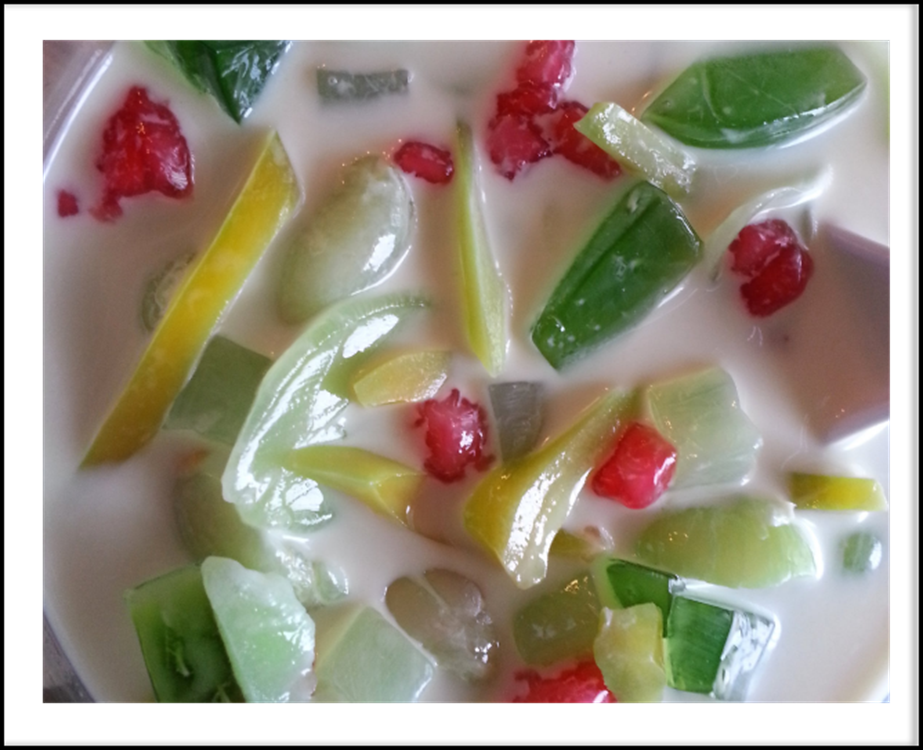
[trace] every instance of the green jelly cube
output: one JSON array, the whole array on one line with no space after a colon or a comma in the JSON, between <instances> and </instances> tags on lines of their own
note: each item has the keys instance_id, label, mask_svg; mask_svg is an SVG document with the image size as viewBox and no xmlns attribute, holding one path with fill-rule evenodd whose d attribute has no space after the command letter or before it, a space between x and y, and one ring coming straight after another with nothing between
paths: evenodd
<instances>
[{"instance_id":1,"label":"green jelly cube","mask_svg":"<svg viewBox=\"0 0 923 750\"><path fill-rule=\"evenodd\" d=\"M595 571L601 598L606 606L628 608L647 603L653 603L659 608L664 623L668 620L674 595L683 590L684 582L677 576L642 565L615 558L602 557L597 561Z\"/></svg>"},{"instance_id":2,"label":"green jelly cube","mask_svg":"<svg viewBox=\"0 0 923 750\"><path fill-rule=\"evenodd\" d=\"M882 544L876 536L867 532L857 532L848 536L842 543L843 561L843 569L850 573L861 574L871 572L879 566L882 558Z\"/></svg>"},{"instance_id":3,"label":"green jelly cube","mask_svg":"<svg viewBox=\"0 0 923 750\"><path fill-rule=\"evenodd\" d=\"M145 663L156 698L161 702L214 702L243 701L204 587L200 570L197 566L188 566L148 581L126 592L125 596L138 636Z\"/></svg>"},{"instance_id":4,"label":"green jelly cube","mask_svg":"<svg viewBox=\"0 0 923 750\"><path fill-rule=\"evenodd\" d=\"M584 572L569 580L556 590L537 597L520 609L514 617L513 632L517 650L525 662L532 665L549 665L562 660L592 653L594 640L598 631L601 606L593 579L589 572Z\"/></svg>"},{"instance_id":5,"label":"green jelly cube","mask_svg":"<svg viewBox=\"0 0 923 750\"><path fill-rule=\"evenodd\" d=\"M233 445L252 405L258 387L271 362L267 357L252 351L220 335L216 335L208 343L194 373L176 399L165 423L166 429L190 429L209 439L229 445Z\"/></svg>"},{"instance_id":6,"label":"green jelly cube","mask_svg":"<svg viewBox=\"0 0 923 750\"><path fill-rule=\"evenodd\" d=\"M334 631L327 631L318 644L316 700L332 702L415 702L434 675L433 665L403 634L374 609L365 606Z\"/></svg>"}]
</instances>

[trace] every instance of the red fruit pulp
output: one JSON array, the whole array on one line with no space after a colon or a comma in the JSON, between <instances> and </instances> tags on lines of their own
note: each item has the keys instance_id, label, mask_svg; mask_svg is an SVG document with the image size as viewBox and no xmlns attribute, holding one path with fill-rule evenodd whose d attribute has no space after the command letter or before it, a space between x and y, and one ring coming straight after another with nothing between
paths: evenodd
<instances>
[{"instance_id":1,"label":"red fruit pulp","mask_svg":"<svg viewBox=\"0 0 923 750\"><path fill-rule=\"evenodd\" d=\"M749 281L741 286L741 294L750 313L757 317L767 317L794 301L803 293L813 272L813 262L811 256L799 246L784 248L771 260Z\"/></svg>"},{"instance_id":2,"label":"red fruit pulp","mask_svg":"<svg viewBox=\"0 0 923 750\"><path fill-rule=\"evenodd\" d=\"M504 92L497 96L497 115L511 115L525 117L554 111L558 100L558 88L548 84L539 84L523 83L512 91Z\"/></svg>"},{"instance_id":3,"label":"red fruit pulp","mask_svg":"<svg viewBox=\"0 0 923 750\"><path fill-rule=\"evenodd\" d=\"M525 118L512 115L502 115L493 119L488 126L487 145L490 158L504 177L511 180L527 165L538 161L551 155L551 148L542 136L538 126Z\"/></svg>"},{"instance_id":4,"label":"red fruit pulp","mask_svg":"<svg viewBox=\"0 0 923 750\"><path fill-rule=\"evenodd\" d=\"M408 141L394 154L393 161L404 172L418 177L433 184L446 184L451 181L454 169L451 153L447 150L441 149L431 145L417 141Z\"/></svg>"},{"instance_id":5,"label":"red fruit pulp","mask_svg":"<svg viewBox=\"0 0 923 750\"><path fill-rule=\"evenodd\" d=\"M675 473L677 453L675 448L654 429L635 421L624 432L610 458L599 469L592 479L592 489L595 494L615 500L629 508L638 509L647 507L657 500L667 488Z\"/></svg>"},{"instance_id":6,"label":"red fruit pulp","mask_svg":"<svg viewBox=\"0 0 923 750\"><path fill-rule=\"evenodd\" d=\"M525 52L525 59L516 70L516 79L520 83L548 84L562 86L568 81L572 72L572 64L575 48L575 41L550 41L541 40L528 42Z\"/></svg>"},{"instance_id":7,"label":"red fruit pulp","mask_svg":"<svg viewBox=\"0 0 923 750\"><path fill-rule=\"evenodd\" d=\"M59 217L65 217L78 214L79 210L76 195L64 190L59 190L57 196L57 209Z\"/></svg>"},{"instance_id":8,"label":"red fruit pulp","mask_svg":"<svg viewBox=\"0 0 923 750\"><path fill-rule=\"evenodd\" d=\"M793 247L801 247L799 241L792 228L784 221L776 219L745 226L728 248L733 260L731 271L752 278L784 248Z\"/></svg>"},{"instance_id":9,"label":"red fruit pulp","mask_svg":"<svg viewBox=\"0 0 923 750\"><path fill-rule=\"evenodd\" d=\"M483 470L492 462L493 456L485 455L487 436L487 421L485 411L476 404L460 396L458 389L454 389L442 402L435 399L428 400L417 406L419 417L414 426L426 425L425 441L430 453L423 466L430 474L446 483L457 481L463 478L467 467L471 465L477 470Z\"/></svg>"},{"instance_id":10,"label":"red fruit pulp","mask_svg":"<svg viewBox=\"0 0 923 750\"><path fill-rule=\"evenodd\" d=\"M145 88L136 86L131 88L123 106L109 120L103 134L103 152L96 162L96 167L104 175L105 185L102 200L90 213L102 220L113 220L122 214L119 199L155 191L172 198L180 198L190 195L193 189L192 160L186 140L182 134L177 119L166 105L151 101Z\"/></svg>"},{"instance_id":11,"label":"red fruit pulp","mask_svg":"<svg viewBox=\"0 0 923 750\"><path fill-rule=\"evenodd\" d=\"M533 670L523 670L516 673L516 680L526 680L529 690L525 696L513 698L513 702L556 703L613 703L617 701L606 687L601 673L594 661L584 661L573 668L564 671L552 678L543 678Z\"/></svg>"},{"instance_id":12,"label":"red fruit pulp","mask_svg":"<svg viewBox=\"0 0 923 750\"><path fill-rule=\"evenodd\" d=\"M570 161L591 171L607 180L615 179L621 172L620 165L602 149L574 128L574 124L585 116L588 110L585 106L576 101L567 101L560 104L557 110L549 119L549 127L546 134L555 154L561 154Z\"/></svg>"}]
</instances>

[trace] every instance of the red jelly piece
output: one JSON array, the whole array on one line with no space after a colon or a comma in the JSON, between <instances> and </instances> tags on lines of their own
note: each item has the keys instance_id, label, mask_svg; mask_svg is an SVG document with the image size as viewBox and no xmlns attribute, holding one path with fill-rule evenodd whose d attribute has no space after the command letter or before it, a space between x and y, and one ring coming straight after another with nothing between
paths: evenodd
<instances>
[{"instance_id":1,"label":"red jelly piece","mask_svg":"<svg viewBox=\"0 0 923 750\"><path fill-rule=\"evenodd\" d=\"M564 86L572 74L572 64L575 48L575 41L529 41L525 51L525 58L516 71L517 82L522 83L545 84Z\"/></svg>"},{"instance_id":2,"label":"red jelly piece","mask_svg":"<svg viewBox=\"0 0 923 750\"><path fill-rule=\"evenodd\" d=\"M393 161L401 170L434 184L446 184L451 181L454 170L451 152L419 141L408 141L393 155Z\"/></svg>"},{"instance_id":3,"label":"red jelly piece","mask_svg":"<svg viewBox=\"0 0 923 750\"><path fill-rule=\"evenodd\" d=\"M564 671L555 677L543 678L533 670L524 670L517 672L515 676L517 680L525 680L529 686L526 696L514 698L512 702L557 703L615 703L616 699L606 687L601 673L594 661L584 661L573 668Z\"/></svg>"},{"instance_id":4,"label":"red jelly piece","mask_svg":"<svg viewBox=\"0 0 923 750\"><path fill-rule=\"evenodd\" d=\"M592 489L595 494L615 500L629 508L638 509L647 507L657 500L667 488L675 473L677 453L675 448L654 429L635 421L626 429L611 456L596 473L592 481Z\"/></svg>"},{"instance_id":5,"label":"red jelly piece","mask_svg":"<svg viewBox=\"0 0 923 750\"><path fill-rule=\"evenodd\" d=\"M552 85L524 83L512 91L504 92L497 96L497 114L527 117L551 112L555 109L558 99L558 89Z\"/></svg>"},{"instance_id":6,"label":"red jelly piece","mask_svg":"<svg viewBox=\"0 0 923 750\"><path fill-rule=\"evenodd\" d=\"M752 279L758 273L784 248L801 247L794 230L784 221L775 219L745 226L728 248L733 259L732 271Z\"/></svg>"},{"instance_id":7,"label":"red jelly piece","mask_svg":"<svg viewBox=\"0 0 923 750\"><path fill-rule=\"evenodd\" d=\"M79 210L76 195L64 190L59 190L57 196L57 209L59 217L65 217L78 214Z\"/></svg>"},{"instance_id":8,"label":"red jelly piece","mask_svg":"<svg viewBox=\"0 0 923 750\"><path fill-rule=\"evenodd\" d=\"M808 253L797 245L785 247L766 264L759 273L741 287L741 294L750 313L757 317L767 317L789 304L802 295L813 272L813 260Z\"/></svg>"},{"instance_id":9,"label":"red jelly piece","mask_svg":"<svg viewBox=\"0 0 923 750\"><path fill-rule=\"evenodd\" d=\"M145 88L135 86L130 90L123 106L109 120L103 135L103 152L96 162L96 167L104 175L105 187L101 204L91 211L100 220L113 220L122 214L119 199L155 191L172 198L180 198L190 195L193 188L192 161L187 143L181 132L177 119L166 105L151 101Z\"/></svg>"},{"instance_id":10,"label":"red jelly piece","mask_svg":"<svg viewBox=\"0 0 923 750\"><path fill-rule=\"evenodd\" d=\"M511 180L528 164L534 163L551 155L551 148L542 136L540 130L536 124L524 118L511 115L502 115L492 120L488 127L487 145L490 158L502 175Z\"/></svg>"},{"instance_id":11,"label":"red jelly piece","mask_svg":"<svg viewBox=\"0 0 923 750\"><path fill-rule=\"evenodd\" d=\"M601 148L574 128L574 124L585 116L588 110L584 105L575 101L562 102L550 120L549 137L554 153L562 155L570 161L589 170L607 180L615 179L621 172L620 165Z\"/></svg>"},{"instance_id":12,"label":"red jelly piece","mask_svg":"<svg viewBox=\"0 0 923 750\"><path fill-rule=\"evenodd\" d=\"M426 424L425 441L430 453L424 464L426 470L441 481L449 483L462 479L468 466L473 465L476 470L484 470L492 461L494 457L485 455L487 436L487 421L484 409L460 396L458 389L454 389L442 402L431 398L418 406L419 419L415 422L415 426Z\"/></svg>"}]
</instances>

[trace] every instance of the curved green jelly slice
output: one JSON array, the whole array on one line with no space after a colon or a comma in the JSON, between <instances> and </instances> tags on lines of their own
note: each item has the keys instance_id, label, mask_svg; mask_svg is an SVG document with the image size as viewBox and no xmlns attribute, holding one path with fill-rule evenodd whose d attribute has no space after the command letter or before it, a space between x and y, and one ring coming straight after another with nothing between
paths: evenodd
<instances>
[{"instance_id":1,"label":"curved green jelly slice","mask_svg":"<svg viewBox=\"0 0 923 750\"><path fill-rule=\"evenodd\" d=\"M685 144L706 148L743 148L782 143L825 124L846 110L856 101L866 85L865 78L847 56L837 48L824 46L717 57L697 62L684 71L643 113L641 120L656 126Z\"/></svg>"},{"instance_id":2,"label":"curved green jelly slice","mask_svg":"<svg viewBox=\"0 0 923 750\"><path fill-rule=\"evenodd\" d=\"M188 566L148 581L126 592L125 597L140 643L142 652L156 698L161 702L213 702L241 701L242 697L225 650L203 583L200 569L196 566Z\"/></svg>"},{"instance_id":3,"label":"curved green jelly slice","mask_svg":"<svg viewBox=\"0 0 923 750\"><path fill-rule=\"evenodd\" d=\"M296 598L289 582L277 574L266 574L246 569L234 560L218 557L208 557L201 565L202 580L238 683L248 702L292 702L308 700L314 688L313 664L315 626L302 605Z\"/></svg>"},{"instance_id":4,"label":"curved green jelly slice","mask_svg":"<svg viewBox=\"0 0 923 750\"><path fill-rule=\"evenodd\" d=\"M270 368L261 384L250 412L234 446L222 478L224 498L236 504L245 522L261 528L279 527L292 531L307 531L330 519L333 514L317 482L283 466L285 457L294 449L332 440L342 435L342 429L336 421L348 404L348 384L350 376L388 335L409 316L426 305L422 298L396 294L377 298L348 300L318 316Z\"/></svg>"},{"instance_id":5,"label":"curved green jelly slice","mask_svg":"<svg viewBox=\"0 0 923 750\"><path fill-rule=\"evenodd\" d=\"M279 290L279 307L283 318L290 323L302 322L330 304L381 283L394 271L408 253L413 224L414 210L410 193L399 170L379 156L371 155L356 160L344 169L336 187L307 217L291 236L284 262Z\"/></svg>"},{"instance_id":6,"label":"curved green jelly slice","mask_svg":"<svg viewBox=\"0 0 923 750\"><path fill-rule=\"evenodd\" d=\"M661 190L646 182L641 182L628 189L580 252L558 285L532 329L531 336L535 345L553 367L560 369L639 323L691 270L701 256L701 242L678 205Z\"/></svg>"},{"instance_id":7,"label":"curved green jelly slice","mask_svg":"<svg viewBox=\"0 0 923 750\"><path fill-rule=\"evenodd\" d=\"M323 102L362 101L374 99L386 94L406 92L411 76L408 71L403 69L369 73L353 73L346 71L334 71L319 67L316 72L318 92Z\"/></svg>"},{"instance_id":8,"label":"curved green jelly slice","mask_svg":"<svg viewBox=\"0 0 923 750\"><path fill-rule=\"evenodd\" d=\"M805 535L780 506L772 501L747 497L739 497L723 503L662 512L641 532L636 545L637 554L642 562L668 570L679 575L729 587L760 588L778 585L794 577L815 575L816 567L811 545Z\"/></svg>"},{"instance_id":9,"label":"curved green jelly slice","mask_svg":"<svg viewBox=\"0 0 923 750\"><path fill-rule=\"evenodd\" d=\"M545 578L552 541L573 507L589 473L609 445L628 414L634 409L634 394L616 391L602 397L588 408L581 418L568 430L536 451L522 458L494 468L478 485L464 506L463 517L466 530L496 558L519 588L529 588Z\"/></svg>"},{"instance_id":10,"label":"curved green jelly slice","mask_svg":"<svg viewBox=\"0 0 923 750\"><path fill-rule=\"evenodd\" d=\"M603 609L599 620L599 633L593 644L594 658L602 673L606 686L620 703L633 702L656 702L660 700L666 681L664 667L663 624L661 610L651 602L617 610Z\"/></svg>"},{"instance_id":11,"label":"curved green jelly slice","mask_svg":"<svg viewBox=\"0 0 923 750\"><path fill-rule=\"evenodd\" d=\"M291 41L151 41L146 43L150 48L174 64L194 87L213 96L224 110L238 123L248 116L261 92L276 69L282 56L291 45Z\"/></svg>"}]
</instances>

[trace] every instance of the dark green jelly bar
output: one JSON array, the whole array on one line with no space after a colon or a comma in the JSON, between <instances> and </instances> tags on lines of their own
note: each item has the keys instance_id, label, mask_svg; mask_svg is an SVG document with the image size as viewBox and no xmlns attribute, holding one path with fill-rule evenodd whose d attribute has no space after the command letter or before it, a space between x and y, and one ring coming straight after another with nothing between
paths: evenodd
<instances>
[{"instance_id":1,"label":"dark green jelly bar","mask_svg":"<svg viewBox=\"0 0 923 750\"><path fill-rule=\"evenodd\" d=\"M796 48L706 59L692 65L658 96L642 115L642 121L658 127L685 144L705 148L741 148L763 146L784 142L826 123L843 112L856 101L866 85L864 76L841 50L831 46Z\"/></svg>"},{"instance_id":2,"label":"dark green jelly bar","mask_svg":"<svg viewBox=\"0 0 923 750\"><path fill-rule=\"evenodd\" d=\"M157 701L164 702L242 702L242 695L235 679L197 566L189 566L148 581L127 592L125 596L139 639L143 656Z\"/></svg>"},{"instance_id":3,"label":"dark green jelly bar","mask_svg":"<svg viewBox=\"0 0 923 750\"><path fill-rule=\"evenodd\" d=\"M166 429L190 429L209 439L228 445L234 444L248 414L260 383L272 360L217 334L209 342L192 376L174 402L165 424Z\"/></svg>"},{"instance_id":4,"label":"dark green jelly bar","mask_svg":"<svg viewBox=\"0 0 923 750\"><path fill-rule=\"evenodd\" d=\"M400 69L391 71L367 73L353 73L346 71L336 71L317 68L317 84L320 97L324 102L361 101L373 99L386 94L399 93L406 91L409 85L410 76L408 70Z\"/></svg>"},{"instance_id":5,"label":"dark green jelly bar","mask_svg":"<svg viewBox=\"0 0 923 750\"><path fill-rule=\"evenodd\" d=\"M610 592L624 609L640 604L653 603L660 608L664 624L668 621L674 595L684 587L682 579L675 575L659 571L649 567L618 559L611 559L604 565L605 581L609 585Z\"/></svg>"},{"instance_id":6,"label":"dark green jelly bar","mask_svg":"<svg viewBox=\"0 0 923 750\"><path fill-rule=\"evenodd\" d=\"M282 56L291 45L291 41L153 41L147 43L149 47L172 62L195 87L214 96L223 109L239 123L250 114L257 99L277 67Z\"/></svg>"},{"instance_id":7,"label":"dark green jelly bar","mask_svg":"<svg viewBox=\"0 0 923 750\"><path fill-rule=\"evenodd\" d=\"M677 596L673 601L665 628L665 656L668 686L681 690L707 694L711 693L721 664L722 656L734 619L733 611L710 604Z\"/></svg>"},{"instance_id":8,"label":"dark green jelly bar","mask_svg":"<svg viewBox=\"0 0 923 750\"><path fill-rule=\"evenodd\" d=\"M557 287L532 329L532 341L553 367L560 369L639 323L687 274L701 257L702 243L678 205L661 190L646 182L639 182L627 190L576 258Z\"/></svg>"}]
</instances>

